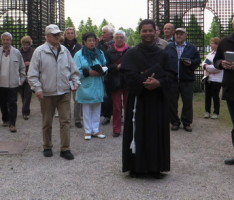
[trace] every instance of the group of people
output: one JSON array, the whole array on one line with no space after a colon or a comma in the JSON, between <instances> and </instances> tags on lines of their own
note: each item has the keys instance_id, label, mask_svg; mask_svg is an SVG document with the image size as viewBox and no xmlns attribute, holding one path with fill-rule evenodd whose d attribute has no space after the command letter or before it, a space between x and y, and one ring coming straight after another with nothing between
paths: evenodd
<instances>
[{"instance_id":1,"label":"group of people","mask_svg":"<svg viewBox=\"0 0 234 200\"><path fill-rule=\"evenodd\" d=\"M124 120L122 155L123 172L129 171L131 176L136 176L148 174L158 178L164 177L160 172L170 171L170 130L177 131L182 123L185 131L192 132L193 110L193 84L195 80L195 70L199 67L201 60L196 47L186 41L187 37L186 28L176 28L170 23L164 25L164 39L159 37L160 33L159 27L150 19L144 19L139 25L140 43L131 49L126 42L127 38L125 32L121 30L116 31L109 25L103 27L101 40L97 43L97 36L90 31L82 35L82 45L77 43L74 28L69 27L64 32L64 40L61 46L61 36L62 32L57 25L51 24L45 28L45 34L46 42L34 50L30 48L32 42L29 37L22 38L22 49L18 50L11 46L12 35L7 32L1 35L3 47L0 48L1 59L0 64L0 104L2 113L3 125L9 126L11 132L16 132L15 124L17 113L17 98L18 86L21 86L22 98L24 102L22 112L24 119L28 120L30 113L29 105L32 89L40 102L42 116L43 154L46 158L53 156L52 131L52 123L56 108L59 114L61 146L60 156L68 160L73 160L74 157L70 149L70 134L71 110L70 100L72 91L74 103L74 120L76 127L80 128L84 127L84 140L90 140L93 136L102 139L107 136L100 131L100 118L104 115L103 125L110 123L110 119L113 114L112 126L114 138L121 134L122 122ZM234 125L234 107L233 74L234 64L224 59L224 51L234 51L234 42L233 35L221 41L217 38L212 38L211 43L212 52L208 54L202 65L208 77L205 83L206 92L205 99L205 118L217 119L219 112L219 99L218 94L223 81L223 97L227 102L231 117ZM180 95L183 104L180 118L178 114L178 101ZM214 101L214 112L211 116L211 97ZM234 164L234 159L224 161L227 164ZM234 128L231 132L234 146Z\"/></svg>"}]
</instances>

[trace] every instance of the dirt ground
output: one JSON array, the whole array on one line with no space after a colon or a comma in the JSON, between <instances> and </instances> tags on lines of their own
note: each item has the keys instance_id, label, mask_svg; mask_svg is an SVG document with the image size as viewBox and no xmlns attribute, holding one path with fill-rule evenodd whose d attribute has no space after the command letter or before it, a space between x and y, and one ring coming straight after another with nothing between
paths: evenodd
<instances>
[{"instance_id":1,"label":"dirt ground","mask_svg":"<svg viewBox=\"0 0 234 200\"><path fill-rule=\"evenodd\" d=\"M54 155L51 159L43 157L42 152L41 117L38 100L34 98L32 103L31 116L28 121L24 120L21 115L21 105L19 100L17 127L17 133L10 133L7 128L0 127L0 141L28 141L28 145L23 153L19 155L0 155L0 200L7 200L106 200L195 200L234 200L234 166L227 166L223 164L224 159L234 156L234 152L231 143L230 131L232 127L225 127L219 123L219 120L215 120L199 118L194 118L193 128L193 132L189 133L181 129L175 132L171 132L171 170L164 179L160 180L149 178L144 178L138 179L129 177L127 173L121 173L121 160L122 136L115 138L112 137L112 132L111 125L105 126L101 126L101 130L108 136L103 140L95 138L90 141L83 140L83 129L76 129L73 122L71 126L71 148L76 160L70 161L65 160L59 156L59 151L60 143L58 119L54 117L53 131Z\"/></svg>"}]
</instances>

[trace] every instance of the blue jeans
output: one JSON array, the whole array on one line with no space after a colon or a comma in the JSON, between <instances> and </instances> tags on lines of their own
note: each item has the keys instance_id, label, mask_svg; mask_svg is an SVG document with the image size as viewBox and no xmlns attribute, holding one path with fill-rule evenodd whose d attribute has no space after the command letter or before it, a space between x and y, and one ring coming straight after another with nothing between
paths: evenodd
<instances>
[{"instance_id":1,"label":"blue jeans","mask_svg":"<svg viewBox=\"0 0 234 200\"><path fill-rule=\"evenodd\" d=\"M232 100L228 100L226 101L227 103L228 109L230 114L233 126L232 133L231 131L232 135L232 143L234 147L234 101Z\"/></svg>"}]
</instances>

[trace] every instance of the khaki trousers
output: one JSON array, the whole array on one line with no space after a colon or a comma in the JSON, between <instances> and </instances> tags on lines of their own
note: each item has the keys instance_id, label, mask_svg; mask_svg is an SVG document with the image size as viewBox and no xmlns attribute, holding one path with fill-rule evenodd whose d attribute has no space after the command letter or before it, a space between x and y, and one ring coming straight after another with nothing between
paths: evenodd
<instances>
[{"instance_id":1,"label":"khaki trousers","mask_svg":"<svg viewBox=\"0 0 234 200\"><path fill-rule=\"evenodd\" d=\"M42 120L43 127L42 128L44 146L43 144L44 149L50 149L53 147L52 142L52 124L55 112L56 107L57 108L59 116L60 128L61 150L61 151L65 151L70 149L70 114L71 112L70 107L70 103L71 95L72 94L68 93L67 94L54 96L44 96L42 100L40 102L41 106Z\"/></svg>"}]
</instances>

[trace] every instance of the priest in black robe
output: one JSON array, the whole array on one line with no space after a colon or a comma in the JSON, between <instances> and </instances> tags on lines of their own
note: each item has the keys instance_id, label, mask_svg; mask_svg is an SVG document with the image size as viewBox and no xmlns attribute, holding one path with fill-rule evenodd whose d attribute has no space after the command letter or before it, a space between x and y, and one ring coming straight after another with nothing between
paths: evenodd
<instances>
[{"instance_id":1,"label":"priest in black robe","mask_svg":"<svg viewBox=\"0 0 234 200\"><path fill-rule=\"evenodd\" d=\"M155 42L155 35L156 31L154 21L147 19L141 22L139 26L139 30L141 38L141 43L131 49L125 54L121 68L124 70L126 80L129 92L127 107L125 114L124 130L123 135L123 147L122 152L123 172L129 171L130 175L151 174L161 178L163 175L159 172L165 172L170 170L170 138L168 100L168 89L171 79L175 75L168 65L168 58L166 53L162 50L158 48Z\"/></svg>"}]
</instances>

